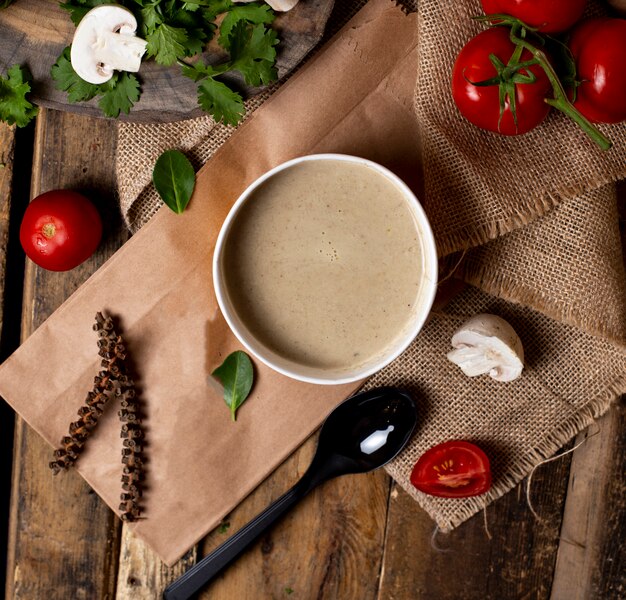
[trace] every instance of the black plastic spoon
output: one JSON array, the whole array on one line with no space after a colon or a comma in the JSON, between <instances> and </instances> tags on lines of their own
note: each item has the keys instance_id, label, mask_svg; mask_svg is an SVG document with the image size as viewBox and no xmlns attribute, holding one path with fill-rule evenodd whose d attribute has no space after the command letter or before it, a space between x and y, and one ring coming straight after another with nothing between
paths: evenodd
<instances>
[{"instance_id":1,"label":"black plastic spoon","mask_svg":"<svg viewBox=\"0 0 626 600\"><path fill-rule=\"evenodd\" d=\"M346 474L367 472L379 468L394 458L408 442L414 430L417 420L417 411L413 400L408 394L395 388L385 387L358 394L346 400L330 414L321 429L316 453L309 468L296 485L220 546L204 558L165 590L163 596L165 600L185 600L189 598L243 552L251 544L255 541L293 505L318 485L329 479Z\"/></svg>"}]
</instances>

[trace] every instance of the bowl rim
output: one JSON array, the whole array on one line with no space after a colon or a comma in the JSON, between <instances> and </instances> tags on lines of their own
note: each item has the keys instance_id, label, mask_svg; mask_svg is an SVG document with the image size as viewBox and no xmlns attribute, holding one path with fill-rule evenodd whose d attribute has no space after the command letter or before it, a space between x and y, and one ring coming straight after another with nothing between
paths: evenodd
<instances>
[{"instance_id":1,"label":"bowl rim","mask_svg":"<svg viewBox=\"0 0 626 600\"><path fill-rule=\"evenodd\" d=\"M389 364L405 351L417 336L425 324L433 304L437 288L438 268L438 258L435 240L429 220L416 195L403 180L389 169L374 161L349 154L333 153L320 153L301 156L284 162L267 171L253 181L239 196L232 206L221 227L214 248L212 264L213 285L219 308L229 327L241 344L256 358L275 371L293 379L309 383L324 385L338 385L357 382L374 374ZM371 364L367 368L357 369L343 377L333 376L331 370L328 378L307 375L275 363L256 348L247 338L258 341L251 333L242 332L231 314L221 266L225 242L235 219L241 208L256 189L276 174L300 163L319 160L337 160L365 165L373 169L393 182L402 192L411 206L423 246L425 288L422 292L422 302L406 330L399 338L398 343L390 346L391 350L382 354L380 359ZM266 347L259 341L260 346Z\"/></svg>"}]
</instances>

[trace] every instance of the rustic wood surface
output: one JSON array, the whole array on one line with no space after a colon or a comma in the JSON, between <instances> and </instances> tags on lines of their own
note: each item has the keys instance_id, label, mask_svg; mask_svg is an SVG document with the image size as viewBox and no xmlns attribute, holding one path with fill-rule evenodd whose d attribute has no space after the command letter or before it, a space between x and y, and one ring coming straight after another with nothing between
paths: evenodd
<instances>
[{"instance_id":1,"label":"rustic wood surface","mask_svg":"<svg viewBox=\"0 0 626 600\"><path fill-rule=\"evenodd\" d=\"M522 484L450 534L435 533L431 519L382 472L339 479L320 487L201 594L201 599L339 599L343 600L494 599L612 600L626 597L624 534L626 530L626 497L623 474L626 420L623 403L618 404L589 431L589 440L567 456L538 468L532 480L531 499L541 521L531 516ZM43 109L34 128L19 131L0 124L0 281L3 285L1 348L3 359L127 239L114 199L113 159L115 144L115 124L91 118ZM2 490L3 523L9 522L9 530L1 529L2 547L7 550L6 595L7 599L94 599L143 600L159 598L164 588L194 562L224 540L292 485L305 470L316 446L314 437L304 443L273 475L228 516L222 524L172 568L166 568L142 542L134 538L75 472L53 477L47 466L51 449L17 417L12 431L13 412L2 404L2 460L13 469L12 481L4 475ZM61 186L83 190L95 199L105 219L105 238L96 256L69 273L49 273L24 260L17 239L19 221L30 196Z\"/></svg>"},{"instance_id":2,"label":"rustic wood surface","mask_svg":"<svg viewBox=\"0 0 626 600\"><path fill-rule=\"evenodd\" d=\"M0 11L0 74L13 64L27 65L33 76L33 100L39 105L100 117L102 113L95 100L72 104L68 102L66 92L57 90L49 72L64 48L71 43L75 28L66 11L60 8L58 0L21 0ZM148 59L141 66L142 96L129 115L120 115L121 120L148 122L161 122L203 115L197 104L197 85L182 75L178 66L165 68ZM278 13L274 25L282 42L278 48L277 68L280 78L289 73L320 40L335 0L306 0L287 13ZM202 57L209 63L219 61L224 55L213 41ZM258 89L247 86L237 76L224 76L248 94L254 94Z\"/></svg>"}]
</instances>

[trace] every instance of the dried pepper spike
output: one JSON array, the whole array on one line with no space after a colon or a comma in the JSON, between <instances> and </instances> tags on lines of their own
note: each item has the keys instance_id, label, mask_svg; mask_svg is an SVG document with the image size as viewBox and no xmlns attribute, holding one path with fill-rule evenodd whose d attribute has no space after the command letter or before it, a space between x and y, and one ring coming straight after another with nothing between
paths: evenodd
<instances>
[{"instance_id":1,"label":"dried pepper spike","mask_svg":"<svg viewBox=\"0 0 626 600\"><path fill-rule=\"evenodd\" d=\"M117 333L112 319L98 311L93 329L98 335L98 353L101 358L101 370L94 378L94 388L87 393L84 405L79 408L78 413L79 419L69 424L69 434L61 439L61 447L54 451L54 460L48 464L55 475L62 470L66 470L73 466L83 449L87 439L96 426L106 404L113 398L120 402L121 439L123 439L122 460L123 467L121 479L122 487L120 510L122 520L130 522L139 518L141 511L140 503L144 473L143 441L144 435L141 425L140 407L134 383L128 372L126 348L122 336Z\"/></svg>"}]
</instances>

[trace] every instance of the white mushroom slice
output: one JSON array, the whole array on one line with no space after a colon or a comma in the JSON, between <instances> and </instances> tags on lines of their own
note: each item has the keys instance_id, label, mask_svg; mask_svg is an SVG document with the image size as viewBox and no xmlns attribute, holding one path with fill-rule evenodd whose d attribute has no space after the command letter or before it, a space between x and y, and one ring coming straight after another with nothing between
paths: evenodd
<instances>
[{"instance_id":1,"label":"white mushroom slice","mask_svg":"<svg viewBox=\"0 0 626 600\"><path fill-rule=\"evenodd\" d=\"M115 70L138 72L147 42L135 35L137 22L131 11L123 7L115 5L99 5L88 12L82 19L76 29L71 47L71 64L78 75L87 82L94 84L104 83L111 78Z\"/></svg>"},{"instance_id":2,"label":"white mushroom slice","mask_svg":"<svg viewBox=\"0 0 626 600\"><path fill-rule=\"evenodd\" d=\"M266 0L266 3L273 9L280 12L285 12L290 10L297 5L299 0ZM234 0L234 2L239 3L247 3L252 2L257 0Z\"/></svg>"},{"instance_id":3,"label":"white mushroom slice","mask_svg":"<svg viewBox=\"0 0 626 600\"><path fill-rule=\"evenodd\" d=\"M447 354L448 359L459 366L466 375L472 377L488 373L490 377L498 381L511 381L516 379L520 376L523 369L523 349L521 340L509 323L498 316L487 314L480 314L471 318L456 331L452 338L452 345L455 349Z\"/></svg>"}]
</instances>

